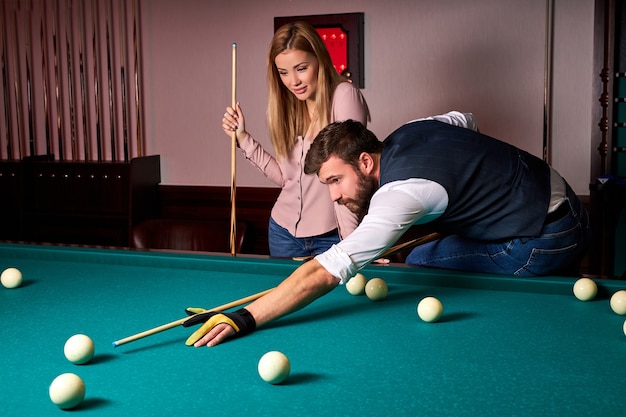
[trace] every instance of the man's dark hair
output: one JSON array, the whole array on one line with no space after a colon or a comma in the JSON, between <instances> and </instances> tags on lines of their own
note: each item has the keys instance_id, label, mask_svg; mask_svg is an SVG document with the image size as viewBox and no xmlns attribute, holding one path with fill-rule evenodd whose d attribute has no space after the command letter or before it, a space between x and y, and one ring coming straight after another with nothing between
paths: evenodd
<instances>
[{"instance_id":1,"label":"man's dark hair","mask_svg":"<svg viewBox=\"0 0 626 417\"><path fill-rule=\"evenodd\" d=\"M307 174L318 174L321 166L325 162L332 156L335 156L347 163L358 169L358 163L361 153L366 152L371 154L380 153L382 149L383 145L373 133L365 128L363 124L357 121L351 120L331 123L327 126L316 136L306 157L304 171Z\"/></svg>"}]
</instances>

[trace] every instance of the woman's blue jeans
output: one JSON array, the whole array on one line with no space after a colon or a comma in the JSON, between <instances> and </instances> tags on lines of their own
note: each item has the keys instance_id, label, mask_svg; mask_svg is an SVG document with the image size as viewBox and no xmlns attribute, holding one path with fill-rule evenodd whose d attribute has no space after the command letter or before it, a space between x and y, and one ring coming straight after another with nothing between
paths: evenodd
<instances>
[{"instance_id":1,"label":"woman's blue jeans","mask_svg":"<svg viewBox=\"0 0 626 417\"><path fill-rule=\"evenodd\" d=\"M340 239L337 229L319 236L299 238L294 237L288 230L279 225L270 217L268 232L268 240L270 252L270 256L275 257L287 258L308 256L320 254L328 249L334 244L338 243Z\"/></svg>"}]
</instances>

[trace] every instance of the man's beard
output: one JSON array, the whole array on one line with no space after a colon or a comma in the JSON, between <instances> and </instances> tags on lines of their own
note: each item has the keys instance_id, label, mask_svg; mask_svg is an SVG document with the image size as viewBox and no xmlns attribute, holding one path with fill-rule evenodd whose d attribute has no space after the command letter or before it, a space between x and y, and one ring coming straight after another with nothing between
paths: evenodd
<instances>
[{"instance_id":1,"label":"man's beard","mask_svg":"<svg viewBox=\"0 0 626 417\"><path fill-rule=\"evenodd\" d=\"M354 199L340 199L337 203L344 205L352 212L360 216L365 215L368 211L371 198L376 190L377 186L377 181L373 178L365 176L364 174L357 170L358 180L356 194Z\"/></svg>"}]
</instances>

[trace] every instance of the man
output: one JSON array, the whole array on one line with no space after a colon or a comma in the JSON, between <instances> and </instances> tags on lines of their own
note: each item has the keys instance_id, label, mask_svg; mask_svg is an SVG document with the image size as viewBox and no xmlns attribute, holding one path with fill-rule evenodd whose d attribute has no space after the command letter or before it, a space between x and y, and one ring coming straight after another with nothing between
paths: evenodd
<instances>
[{"instance_id":1,"label":"man","mask_svg":"<svg viewBox=\"0 0 626 417\"><path fill-rule=\"evenodd\" d=\"M413 225L420 224L444 235L442 239L415 248L406 259L408 264L520 276L536 276L568 272L584 255L589 233L588 216L580 201L562 177L542 160L515 147L467 128L468 124L457 126L431 118L406 123L381 142L361 124L351 120L333 123L322 130L313 143L306 158L305 173L318 175L320 181L328 185L332 199L364 217L357 229L347 238L298 268L273 291L243 309L233 313L205 313L189 319L184 326L205 322L194 346L213 345L236 333L243 335L272 320L302 308L347 280L393 245Z\"/></svg>"}]
</instances>

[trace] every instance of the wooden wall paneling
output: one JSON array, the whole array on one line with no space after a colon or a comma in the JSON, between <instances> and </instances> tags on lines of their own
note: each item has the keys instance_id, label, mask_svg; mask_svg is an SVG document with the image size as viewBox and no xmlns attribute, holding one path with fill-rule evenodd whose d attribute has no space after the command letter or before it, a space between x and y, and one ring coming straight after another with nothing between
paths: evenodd
<instances>
[{"instance_id":1,"label":"wooden wall paneling","mask_svg":"<svg viewBox=\"0 0 626 417\"><path fill-rule=\"evenodd\" d=\"M161 218L198 219L215 219L230 222L230 187L220 186L193 186L159 185L160 213ZM242 253L249 253L267 255L269 251L267 239L267 232L271 209L280 191L278 188L238 187L236 194L236 220L247 222L247 230Z\"/></svg>"}]
</instances>

